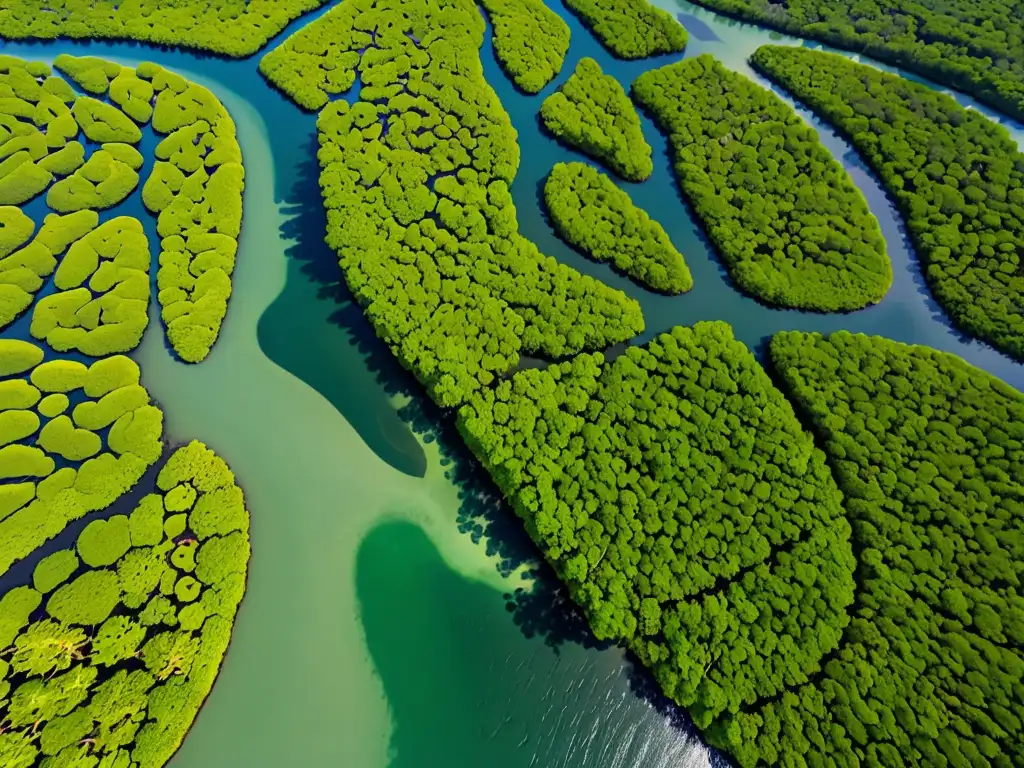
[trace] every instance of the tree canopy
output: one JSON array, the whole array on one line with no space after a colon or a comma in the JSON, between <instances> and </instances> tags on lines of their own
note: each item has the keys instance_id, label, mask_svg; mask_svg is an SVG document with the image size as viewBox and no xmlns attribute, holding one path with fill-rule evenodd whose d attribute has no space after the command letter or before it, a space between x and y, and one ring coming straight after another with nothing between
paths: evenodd
<instances>
[{"instance_id":1,"label":"tree canopy","mask_svg":"<svg viewBox=\"0 0 1024 768\"><path fill-rule=\"evenodd\" d=\"M852 310L880 301L892 283L892 270L881 231L864 198L843 168L822 145L816 133L788 104L742 75L729 70L708 54L643 73L631 85L635 100L652 113L669 137L675 154L675 170L679 183L739 287L762 301L782 306L823 311Z\"/></svg>"},{"instance_id":2,"label":"tree canopy","mask_svg":"<svg viewBox=\"0 0 1024 768\"><path fill-rule=\"evenodd\" d=\"M933 295L958 327L1020 360L1024 355L1024 157L1004 128L975 111L963 108L950 96L836 55L799 48L765 46L754 52L753 64L840 129L846 135L876 173L901 209Z\"/></svg>"},{"instance_id":3,"label":"tree canopy","mask_svg":"<svg viewBox=\"0 0 1024 768\"><path fill-rule=\"evenodd\" d=\"M7 766L111 766L159 768L175 753L212 685L227 646L232 623L244 589L249 552L248 517L240 491L224 461L196 441L174 451L156 478L157 491L144 496L132 513L91 522L78 536L77 547L81 561L69 550L61 550L41 562L34 575L35 587L16 586L0 598L4 647L9 651L0 680L0 726L0 764ZM163 525L171 495L188 488L191 499L186 526L176 533ZM172 554L186 545L198 551L199 569L180 560ZM156 529L153 536L139 534L147 527Z\"/></svg>"},{"instance_id":4,"label":"tree canopy","mask_svg":"<svg viewBox=\"0 0 1024 768\"><path fill-rule=\"evenodd\" d=\"M475 7L464 0L418 0L413 4L391 0L353 0L337 7L295 34L261 60L263 75L304 106L317 109L360 77L362 85L358 102L332 101L319 115L321 186L327 213L327 242L337 251L345 279L379 335L441 405L455 406L517 365L521 354L530 353L557 358L627 340L644 328L639 305L625 295L546 257L519 233L510 190L520 155L511 121L483 77L479 54L484 23Z\"/></svg>"},{"instance_id":5,"label":"tree canopy","mask_svg":"<svg viewBox=\"0 0 1024 768\"><path fill-rule=\"evenodd\" d=\"M570 30L564 20L541 0L481 0L493 27L493 45L500 64L518 88L527 93L537 93L560 72L570 41Z\"/></svg>"},{"instance_id":6,"label":"tree canopy","mask_svg":"<svg viewBox=\"0 0 1024 768\"><path fill-rule=\"evenodd\" d=\"M779 3L762 0L697 0L702 5L742 19L755 21L798 36L812 38L917 72L930 79L966 92L1019 120L1024 120L1024 20L1013 0L926 0L912 3L895 3L884 0L861 0L853 4L839 0L789 0Z\"/></svg>"},{"instance_id":7,"label":"tree canopy","mask_svg":"<svg viewBox=\"0 0 1024 768\"><path fill-rule=\"evenodd\" d=\"M650 4L647 0L565 0L565 4L589 27L605 47L616 56L623 59L638 59L654 55L684 51L688 38L686 30L671 14Z\"/></svg>"},{"instance_id":8,"label":"tree canopy","mask_svg":"<svg viewBox=\"0 0 1024 768\"><path fill-rule=\"evenodd\" d=\"M607 261L645 287L664 293L681 293L692 289L693 280L681 254L675 249L661 225L650 218L646 212L634 205L626 192L621 190L603 173L584 163L558 163L553 168L544 184L544 200L556 231L562 238L588 256L598 261Z\"/></svg>"},{"instance_id":9,"label":"tree canopy","mask_svg":"<svg viewBox=\"0 0 1024 768\"><path fill-rule=\"evenodd\" d=\"M543 370L527 369L474 396L459 412L458 427L472 450L480 458L585 613L597 638L624 642L650 668L666 693L691 711L698 726L705 729L738 709L774 696L820 672L822 660L837 644L853 597L853 557L839 492L820 452L749 350L733 338L729 325L717 322L676 328L642 347L631 347L610 363L600 354L585 354Z\"/></svg>"},{"instance_id":10,"label":"tree canopy","mask_svg":"<svg viewBox=\"0 0 1024 768\"><path fill-rule=\"evenodd\" d=\"M595 60L585 57L580 60L571 77L542 102L540 114L545 127L561 141L597 159L622 178L637 182L645 180L653 171L652 150L643 135L640 120L632 103L615 77L604 74Z\"/></svg>"},{"instance_id":11,"label":"tree canopy","mask_svg":"<svg viewBox=\"0 0 1024 768\"><path fill-rule=\"evenodd\" d=\"M178 0L172 3L150 0L111 5L89 0L9 0L0 11L0 36L11 39L30 39L51 40L58 37L81 39L98 38L123 39L168 46L183 46L235 57L245 57L255 53L292 20L322 4L320 0L244 0L240 2L211 3L206 0Z\"/></svg>"}]
</instances>

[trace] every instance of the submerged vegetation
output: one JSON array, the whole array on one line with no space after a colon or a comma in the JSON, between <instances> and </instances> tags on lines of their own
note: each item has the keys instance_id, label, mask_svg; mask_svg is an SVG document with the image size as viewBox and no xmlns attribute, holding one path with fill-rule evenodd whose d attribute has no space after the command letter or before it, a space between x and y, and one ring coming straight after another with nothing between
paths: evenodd
<instances>
[{"instance_id":1,"label":"submerged vegetation","mask_svg":"<svg viewBox=\"0 0 1024 768\"><path fill-rule=\"evenodd\" d=\"M54 64L82 89L111 101L80 95L46 65L0 57L0 153L20 158L0 181L0 197L22 203L47 191L46 204L61 213L46 214L40 226L18 206L0 206L0 326L8 336L0 339L0 577L0 764L8 768L161 768L176 751L215 680L244 588L249 551L248 516L241 492L225 463L197 441L173 452L158 473L146 474L165 454L162 413L141 384L140 366L121 354L137 347L148 322L150 251L141 222L128 216L101 217L99 211L116 205L136 189L144 159L135 147L145 121L169 136L156 149L182 177L170 198L148 195L176 213L156 223L165 251L187 238L192 294L164 307L190 307L168 322L168 336L183 359L202 360L216 336L230 290L230 274L241 217L241 159L230 118L213 95L150 63L132 69L97 59L62 56ZM111 506L138 485L155 481L157 492L145 495L130 514L112 514ZM19 338L9 326L30 309L29 333L58 354ZM77 533L77 545L41 556L42 546L72 529ZM86 143L99 144L86 159ZM52 275L54 291L42 290Z\"/></svg>"},{"instance_id":2,"label":"submerged vegetation","mask_svg":"<svg viewBox=\"0 0 1024 768\"><path fill-rule=\"evenodd\" d=\"M415 13L393 14L398 0L354 0L331 10L263 58L260 71L303 106L315 108L353 84L357 72L362 82L359 102L334 101L319 114L321 183L328 219L327 241L337 252L346 281L382 339L443 406L455 406L517 365L521 354L533 353L557 358L627 340L644 328L638 304L624 295L545 256L520 234L509 189L520 158L514 128L492 89L484 81L478 53L483 37L483 20L470 2L418 0Z\"/></svg>"},{"instance_id":3,"label":"submerged vegetation","mask_svg":"<svg viewBox=\"0 0 1024 768\"><path fill-rule=\"evenodd\" d=\"M958 327L1019 359L1024 359L1024 164L1024 156L1004 129L974 110L964 109L950 96L836 55L798 48L765 46L754 52L754 65L834 124L851 140L896 200L905 217L911 238L923 263L928 284L940 304Z\"/></svg>"},{"instance_id":4,"label":"submerged vegetation","mask_svg":"<svg viewBox=\"0 0 1024 768\"><path fill-rule=\"evenodd\" d=\"M639 117L625 91L615 78L604 74L595 60L586 57L581 59L571 77L542 103L540 114L545 127L563 142L586 153L603 163L622 178L636 182L646 180L653 171L652 150L643 135Z\"/></svg>"},{"instance_id":5,"label":"submerged vegetation","mask_svg":"<svg viewBox=\"0 0 1024 768\"><path fill-rule=\"evenodd\" d=\"M769 304L819 311L853 310L880 301L892 283L892 271L881 231L864 198L847 173L820 142L816 132L779 98L706 54L644 73L632 85L634 98L655 116L671 139L675 155L674 168L680 184L737 284L746 292Z\"/></svg>"},{"instance_id":6,"label":"submerged vegetation","mask_svg":"<svg viewBox=\"0 0 1024 768\"><path fill-rule=\"evenodd\" d=\"M947 0L943 2L893 3L865 0L852 4L838 0L787 0L783 4L761 0L697 0L700 4L741 19L750 20L799 36L806 36L917 72L928 78L966 92L1024 122L1024 19L1013 3L1005 0Z\"/></svg>"},{"instance_id":7,"label":"submerged vegetation","mask_svg":"<svg viewBox=\"0 0 1024 768\"><path fill-rule=\"evenodd\" d=\"M589 27L607 49L621 59L637 59L659 54L679 52L684 51L688 38L686 30L671 14L652 5L646 0L565 0L565 4Z\"/></svg>"},{"instance_id":8,"label":"submerged vegetation","mask_svg":"<svg viewBox=\"0 0 1024 768\"><path fill-rule=\"evenodd\" d=\"M557 163L544 184L544 201L557 233L570 244L597 261L607 261L642 285L662 293L682 293L693 288L693 280L681 254L675 249L661 225L632 203L627 193L617 188L608 177L585 163Z\"/></svg>"},{"instance_id":9,"label":"submerged vegetation","mask_svg":"<svg viewBox=\"0 0 1024 768\"><path fill-rule=\"evenodd\" d=\"M560 72L570 41L570 31L564 20L541 0L481 0L493 27L493 45L501 66L518 88L528 93L537 93Z\"/></svg>"}]
</instances>

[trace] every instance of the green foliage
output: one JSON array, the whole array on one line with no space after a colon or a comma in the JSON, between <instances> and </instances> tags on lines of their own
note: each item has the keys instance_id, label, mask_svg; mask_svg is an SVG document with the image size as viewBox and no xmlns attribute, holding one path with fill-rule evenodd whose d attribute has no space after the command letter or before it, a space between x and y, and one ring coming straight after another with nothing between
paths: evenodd
<instances>
[{"instance_id":1,"label":"green foliage","mask_svg":"<svg viewBox=\"0 0 1024 768\"><path fill-rule=\"evenodd\" d=\"M116 573L109 570L96 570L83 573L73 581L57 589L49 599L46 606L47 613L61 622L94 626L103 622L120 602L120 590Z\"/></svg>"},{"instance_id":2,"label":"green foliage","mask_svg":"<svg viewBox=\"0 0 1024 768\"><path fill-rule=\"evenodd\" d=\"M56 350L62 352L77 350L96 357L130 351L139 344L148 322L148 303L150 294L148 241L140 221L124 216L110 219L72 244L56 271L55 284L60 291L41 298L34 309L30 331L35 338L43 339Z\"/></svg>"},{"instance_id":3,"label":"green foliage","mask_svg":"<svg viewBox=\"0 0 1024 768\"><path fill-rule=\"evenodd\" d=\"M69 398L65 395L61 393L56 393L45 396L39 403L37 410L41 416L48 418L53 418L65 412L68 408L70 404Z\"/></svg>"},{"instance_id":4,"label":"green foliage","mask_svg":"<svg viewBox=\"0 0 1024 768\"><path fill-rule=\"evenodd\" d=\"M203 581L189 574L196 564L170 554L182 548L157 525L154 539L145 518L163 507L160 494L146 496L130 517L118 516L88 524L77 541L84 568L71 582L58 586L80 569L76 555L69 549L44 559L36 569L35 580L45 593L55 588L40 616L41 593L27 587L13 587L0 600L0 646L11 649L0 669L12 693L7 704L0 753L4 765L42 766L77 765L110 768L128 768L132 765L161 767L176 750L212 685L228 643L232 623L243 592L249 552L247 515L242 506L242 518L227 537L210 533L204 542ZM159 476L176 489L184 481L196 490L196 506L241 494L225 464L202 444L192 443L174 452ZM163 596L153 596L162 580L169 581L176 603ZM183 531L195 553L195 531ZM136 534L152 542L141 546ZM14 753L22 763L11 762Z\"/></svg>"},{"instance_id":5,"label":"green foliage","mask_svg":"<svg viewBox=\"0 0 1024 768\"><path fill-rule=\"evenodd\" d=\"M86 162L71 175L56 182L47 192L47 203L53 210L63 213L87 209L100 210L112 207L123 201L138 186L139 176L131 166L116 158L108 150L102 149L93 153ZM113 144L108 146L129 146Z\"/></svg>"},{"instance_id":6,"label":"green foliage","mask_svg":"<svg viewBox=\"0 0 1024 768\"><path fill-rule=\"evenodd\" d=\"M853 4L836 0L788 0L784 5L760 0L699 0L700 4L741 19L752 20L797 36L808 37L916 72L936 82L945 84L970 94L1020 121L1024 119L1024 21L1011 3L988 0L946 0L940 3L894 3L866 0Z\"/></svg>"},{"instance_id":7,"label":"green foliage","mask_svg":"<svg viewBox=\"0 0 1024 768\"><path fill-rule=\"evenodd\" d=\"M46 189L53 177L50 172L31 159L28 152L18 152L0 163L0 205L21 205L33 199Z\"/></svg>"},{"instance_id":8,"label":"green foliage","mask_svg":"<svg viewBox=\"0 0 1024 768\"><path fill-rule=\"evenodd\" d=\"M17 442L0 448L0 480L9 480L0 486L12 488L0 494L0 575L46 541L60 533L69 522L107 506L133 486L162 452L162 415L139 384L139 367L128 358L114 357L95 362L88 367L76 361L52 360L30 367L42 357L41 350L25 342L0 339L0 367L6 363L11 372L26 373L36 387L21 380L0 382L0 415L40 406L40 389L65 394L84 389L85 400L78 396L72 414L52 417L33 440L34 431ZM21 482L25 478L45 478L36 485ZM58 456L66 466L57 471L53 456ZM97 433L109 426L105 442Z\"/></svg>"},{"instance_id":9,"label":"green foliage","mask_svg":"<svg viewBox=\"0 0 1024 768\"><path fill-rule=\"evenodd\" d=\"M73 550L60 550L40 560L33 572L33 585L39 593L46 594L65 582L78 569L79 561L77 556Z\"/></svg>"},{"instance_id":10,"label":"green foliage","mask_svg":"<svg viewBox=\"0 0 1024 768\"><path fill-rule=\"evenodd\" d=\"M298 32L260 61L262 74L304 106L317 107L352 84L357 64L363 84L360 101L353 106L338 100L322 111L319 118L321 182L328 219L328 243L337 250L346 281L382 339L442 405L454 406L516 365L522 352L559 357L629 339L643 328L639 306L624 295L549 259L519 233L509 187L519 161L514 128L483 76L479 56L484 24L474 6L464 0L417 0L414 7L396 0L357 0L340 5ZM373 40L363 29L372 18L384 19Z\"/></svg>"},{"instance_id":11,"label":"green foliage","mask_svg":"<svg viewBox=\"0 0 1024 768\"><path fill-rule=\"evenodd\" d=\"M544 184L544 200L557 233L570 244L595 260L612 262L615 267L650 289L666 293L682 293L693 288L693 280L681 254L675 249L661 225L632 203L627 193L621 190L606 176L585 163L557 163Z\"/></svg>"},{"instance_id":12,"label":"green foliage","mask_svg":"<svg viewBox=\"0 0 1024 768\"><path fill-rule=\"evenodd\" d=\"M79 536L77 546L79 554L86 565L94 568L112 565L126 553L132 545L128 517L123 515L117 515L105 520L94 520L87 525Z\"/></svg>"},{"instance_id":13,"label":"green foliage","mask_svg":"<svg viewBox=\"0 0 1024 768\"><path fill-rule=\"evenodd\" d=\"M570 41L570 32L567 24L541 0L481 0L493 27L493 44L499 63L519 89L527 93L537 93L560 72Z\"/></svg>"},{"instance_id":14,"label":"green foliage","mask_svg":"<svg viewBox=\"0 0 1024 768\"><path fill-rule=\"evenodd\" d=\"M120 65L94 56L77 57L66 54L60 54L54 60L53 67L66 75L84 90L95 95L102 95L106 93L111 80L119 74L121 69Z\"/></svg>"},{"instance_id":15,"label":"green foliage","mask_svg":"<svg viewBox=\"0 0 1024 768\"><path fill-rule=\"evenodd\" d=\"M89 140L99 143L113 142L135 144L141 140L141 132L135 123L117 108L109 104L87 96L77 98L72 108L73 116Z\"/></svg>"},{"instance_id":16,"label":"green foliage","mask_svg":"<svg viewBox=\"0 0 1024 768\"><path fill-rule=\"evenodd\" d=\"M740 765L845 766L869 765L936 766L1014 766L1024 764L1024 732L1019 715L1024 705L1024 596L1022 592L1024 519L1024 395L950 354L842 331L828 336L791 332L774 336L770 356L784 383L822 441L844 494L859 562L856 595L849 625L822 675L734 715L731 723L710 733L713 742L732 751Z\"/></svg>"},{"instance_id":17,"label":"green foliage","mask_svg":"<svg viewBox=\"0 0 1024 768\"><path fill-rule=\"evenodd\" d=\"M659 54L684 51L688 38L687 32L670 13L655 7L645 0L566 0L566 5L587 25L610 52L622 59L637 59Z\"/></svg>"},{"instance_id":18,"label":"green foliage","mask_svg":"<svg viewBox=\"0 0 1024 768\"><path fill-rule=\"evenodd\" d=\"M0 211L0 259L6 256L29 240L35 229L35 225L31 218L25 214L17 206L1 206Z\"/></svg>"},{"instance_id":19,"label":"green foliage","mask_svg":"<svg viewBox=\"0 0 1024 768\"><path fill-rule=\"evenodd\" d=\"M958 327L1019 359L1024 359L1024 229L1024 156L1004 129L975 110L961 108L951 96L834 55L796 48L761 47L751 59L756 66L828 120L836 124L874 169L903 212L912 241L925 267L925 276L934 296Z\"/></svg>"},{"instance_id":20,"label":"green foliage","mask_svg":"<svg viewBox=\"0 0 1024 768\"><path fill-rule=\"evenodd\" d=\"M38 365L43 359L44 354L42 350L29 342L17 339L2 338L0 342L0 376L8 376L23 373Z\"/></svg>"},{"instance_id":21,"label":"green foliage","mask_svg":"<svg viewBox=\"0 0 1024 768\"><path fill-rule=\"evenodd\" d=\"M675 328L644 347L630 347L611 363L600 354L579 356L570 362L519 372L493 389L483 390L459 411L458 427L473 452L481 459L587 617L596 637L624 642L652 671L667 694L689 709L699 727L715 725L736 711L819 673L824 656L837 645L853 595L854 560L839 493L820 452L756 360L723 323L699 323L692 328Z\"/></svg>"},{"instance_id":22,"label":"green foliage","mask_svg":"<svg viewBox=\"0 0 1024 768\"><path fill-rule=\"evenodd\" d=\"M586 57L581 59L571 77L542 103L540 114L545 126L559 139L602 162L619 176L630 181L644 181L653 171L652 150L643 135L639 117L621 85L613 76L603 74L596 60Z\"/></svg>"},{"instance_id":23,"label":"green foliage","mask_svg":"<svg viewBox=\"0 0 1024 768\"><path fill-rule=\"evenodd\" d=\"M816 132L779 98L706 54L644 73L633 82L633 95L670 134L675 156L675 172L682 188L739 287L766 303L822 311L853 310L880 301L892 283L892 271L881 231L864 198L847 173L820 142Z\"/></svg>"},{"instance_id":24,"label":"green foliage","mask_svg":"<svg viewBox=\"0 0 1024 768\"><path fill-rule=\"evenodd\" d=\"M0 11L0 35L6 38L51 40L57 37L123 39L163 46L182 46L234 57L247 57L255 53L290 22L321 4L318 0L250 0L240 3L210 3L203 0L180 0L171 4L155 0L142 0L128 4L107 5L90 0L9 0ZM86 64L91 58L60 55L54 65L92 92L100 94L109 82L112 90L121 67L96 59L97 64Z\"/></svg>"}]
</instances>

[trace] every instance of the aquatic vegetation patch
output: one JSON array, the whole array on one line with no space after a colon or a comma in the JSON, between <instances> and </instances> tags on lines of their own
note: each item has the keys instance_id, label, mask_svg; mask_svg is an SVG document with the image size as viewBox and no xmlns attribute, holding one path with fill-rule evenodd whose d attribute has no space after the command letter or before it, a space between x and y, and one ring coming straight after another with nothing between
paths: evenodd
<instances>
[{"instance_id":1,"label":"aquatic vegetation patch","mask_svg":"<svg viewBox=\"0 0 1024 768\"><path fill-rule=\"evenodd\" d=\"M540 115L545 127L560 140L600 161L622 178L637 182L645 180L653 173L652 151L643 134L639 117L624 89L614 77L604 74L595 60L585 57L580 60L571 77L542 102Z\"/></svg>"},{"instance_id":2,"label":"aquatic vegetation patch","mask_svg":"<svg viewBox=\"0 0 1024 768\"><path fill-rule=\"evenodd\" d=\"M46 65L30 64L11 57L0 58L0 87L20 95L0 100L0 156L15 151L0 163L0 201L21 204L49 188L45 201L56 211L70 214L63 219L48 217L35 240L19 250L31 231L14 245L0 244L0 326L9 324L28 307L65 248L71 246L57 281L62 293L46 298L33 318L33 334L61 351L76 349L94 356L125 352L137 346L148 320L148 244L139 224L130 228L122 217L97 229L97 212L119 204L137 189L143 157L133 145L142 139L139 124L149 121L158 133L167 134L155 150L157 159L141 195L146 208L158 214L157 229L162 241L156 282L168 339L179 356L189 363L206 358L218 335L227 310L242 215L243 167L234 124L223 105L209 90L148 62L132 68L95 58L60 55L54 66L93 96L79 96ZM38 168L44 185L28 184L17 169L28 164ZM1 215L12 218L10 242L26 227L14 222L18 215L9 210ZM87 156L79 135L101 146ZM20 164L3 176L3 164L20 157ZM70 271L83 272L76 282Z\"/></svg>"},{"instance_id":3,"label":"aquatic vegetation patch","mask_svg":"<svg viewBox=\"0 0 1024 768\"><path fill-rule=\"evenodd\" d=\"M845 497L854 548L858 553L857 588L848 626L819 674L806 684L789 684L784 695L760 697L707 732L713 743L728 749L742 766L789 764L796 766L887 764L911 766L1012 766L1024 764L1024 733L1019 715L1024 707L1024 593L1022 589L1024 522L1024 395L951 354L847 332L822 335L791 332L774 336L770 355L789 393L821 439Z\"/></svg>"},{"instance_id":4,"label":"aquatic vegetation patch","mask_svg":"<svg viewBox=\"0 0 1024 768\"><path fill-rule=\"evenodd\" d=\"M693 288L693 280L681 254L675 249L661 225L633 204L628 194L617 187L611 179L586 163L556 163L544 183L544 201L556 231L565 241L595 260L609 262L640 284L652 290L667 293L682 293Z\"/></svg>"},{"instance_id":5,"label":"aquatic vegetation patch","mask_svg":"<svg viewBox=\"0 0 1024 768\"><path fill-rule=\"evenodd\" d=\"M919 73L929 79L965 92L1019 120L1024 122L1024 21L1012 2L1001 0L956 0L952 2L891 4L872 0L852 4L838 0L788 0L784 4L750 0L698 0L699 4L740 19L756 22L797 36L808 37Z\"/></svg>"},{"instance_id":6,"label":"aquatic vegetation patch","mask_svg":"<svg viewBox=\"0 0 1024 768\"><path fill-rule=\"evenodd\" d=\"M327 241L337 252L346 281L381 337L442 405L454 406L516 366L522 353L557 358L627 340L644 328L639 306L625 295L544 256L519 233L510 188L519 160L514 127L483 76L478 53L485 27L476 7L462 0L419 0L416 13L393 13L395 0L346 2L295 34L260 61L262 74L304 106L315 109L352 85L358 73L362 83L359 102L334 101L319 116L321 183L328 219Z\"/></svg>"},{"instance_id":7,"label":"aquatic vegetation patch","mask_svg":"<svg viewBox=\"0 0 1024 768\"><path fill-rule=\"evenodd\" d=\"M900 207L932 293L957 327L1024 361L1024 157L1004 128L975 111L962 107L950 96L836 55L803 49L766 46L757 49L751 63L842 131L870 165Z\"/></svg>"},{"instance_id":8,"label":"aquatic vegetation patch","mask_svg":"<svg viewBox=\"0 0 1024 768\"><path fill-rule=\"evenodd\" d=\"M234 57L250 56L261 48L291 21L321 5L321 0L243 0L233 3L211 3L206 0L182 0L172 3L150 0L112 5L94 0L10 0L0 11L0 36L11 39L29 39L50 40L61 37L81 39L120 39L160 45L188 47ZM87 76L97 83L95 70Z\"/></svg>"},{"instance_id":9,"label":"aquatic vegetation patch","mask_svg":"<svg viewBox=\"0 0 1024 768\"><path fill-rule=\"evenodd\" d=\"M820 141L815 130L775 95L706 54L641 74L632 84L633 97L654 116L669 137L675 154L674 167L679 183L739 288L762 301L780 306L822 311L853 310L880 301L892 283L892 270L882 233L861 192Z\"/></svg>"},{"instance_id":10,"label":"aquatic vegetation patch","mask_svg":"<svg viewBox=\"0 0 1024 768\"><path fill-rule=\"evenodd\" d=\"M43 349L17 339L0 339L0 443L0 575L58 533L69 523L109 505L134 485L161 454L163 417L140 382L140 368L129 358L115 355L88 365L77 361L45 356ZM70 416L62 412L48 417L38 406L53 393L68 395L76 400Z\"/></svg>"},{"instance_id":11,"label":"aquatic vegetation patch","mask_svg":"<svg viewBox=\"0 0 1024 768\"><path fill-rule=\"evenodd\" d=\"M684 51L688 38L686 30L671 14L650 4L647 0L565 0L565 4L586 24L606 48L621 59L637 59L660 54Z\"/></svg>"},{"instance_id":12,"label":"aquatic vegetation patch","mask_svg":"<svg viewBox=\"0 0 1024 768\"><path fill-rule=\"evenodd\" d=\"M156 477L156 487L128 513L91 521L79 534L74 549L59 550L40 560L24 585L15 586L0 598L0 646L6 649L0 664L0 701L3 705L4 732L0 733L0 764L12 767L89 765L160 768L174 754L211 688L228 644L232 624L244 590L249 555L248 518L242 492L224 461L195 440L173 452Z\"/></svg>"},{"instance_id":13,"label":"aquatic vegetation patch","mask_svg":"<svg viewBox=\"0 0 1024 768\"><path fill-rule=\"evenodd\" d=\"M701 727L755 700L780 694L795 681L807 681L838 642L853 595L854 560L840 494L824 460L789 405L747 348L735 339L726 323L699 323L691 328L679 327L608 362L599 354L585 354L542 370L525 370L474 396L459 412L458 427L473 452L480 458L585 613L596 636L626 644L648 666L666 693L691 711Z\"/></svg>"},{"instance_id":14,"label":"aquatic vegetation patch","mask_svg":"<svg viewBox=\"0 0 1024 768\"><path fill-rule=\"evenodd\" d=\"M570 41L570 31L564 20L541 0L480 0L492 24L494 50L502 67L518 88L527 93L537 93L560 72Z\"/></svg>"}]
</instances>

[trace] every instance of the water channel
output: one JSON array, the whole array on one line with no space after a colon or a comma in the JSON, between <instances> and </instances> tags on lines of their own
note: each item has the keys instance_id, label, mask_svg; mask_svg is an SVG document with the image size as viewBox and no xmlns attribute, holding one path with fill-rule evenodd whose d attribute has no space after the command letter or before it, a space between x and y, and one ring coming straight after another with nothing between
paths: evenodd
<instances>
[{"instance_id":1,"label":"water channel","mask_svg":"<svg viewBox=\"0 0 1024 768\"><path fill-rule=\"evenodd\" d=\"M236 121L246 167L243 231L231 305L220 340L205 364L186 367L168 353L156 313L138 353L146 386L163 407L171 439L201 438L229 461L245 490L252 515L253 557L248 588L221 677L172 767L491 768L699 768L710 758L681 717L653 694L650 681L614 648L596 648L546 573L528 576L533 551L515 519L463 454L444 423L375 337L341 282L334 255L323 243L324 217L317 184L315 120L267 85L257 72L258 57L236 62L177 50L157 51L129 43L3 44L4 53L48 61L61 52L96 55L130 64L149 58L213 89ZM649 295L605 266L586 261L554 236L539 205L538 188L555 161L583 158L546 137L536 119L541 100L569 76L580 56L592 56L627 88L635 75L679 57L625 63L614 60L563 6L552 0L572 30L572 46L560 76L537 96L519 94L498 68L488 38L481 53L486 74L519 131L522 163L513 190L521 231L544 251L639 298L647 321L645 339L672 326L707 319L727 319L744 342L759 349L770 334L783 329L863 331L948 350L1024 389L1024 367L952 330L928 295L897 212L850 146L798 105L863 191L882 226L894 266L894 286L880 305L851 314L826 316L765 308L736 291L678 194L664 138L645 117L644 132L655 150L655 173L644 184L625 184L634 201L662 223L694 272L695 289L681 298ZM710 52L732 68L753 76L745 60L759 44L801 42L718 16L680 0L656 0L691 29L686 57ZM1003 120L1020 145L1024 127ZM310 20L315 14L292 24L280 38Z\"/></svg>"}]
</instances>

